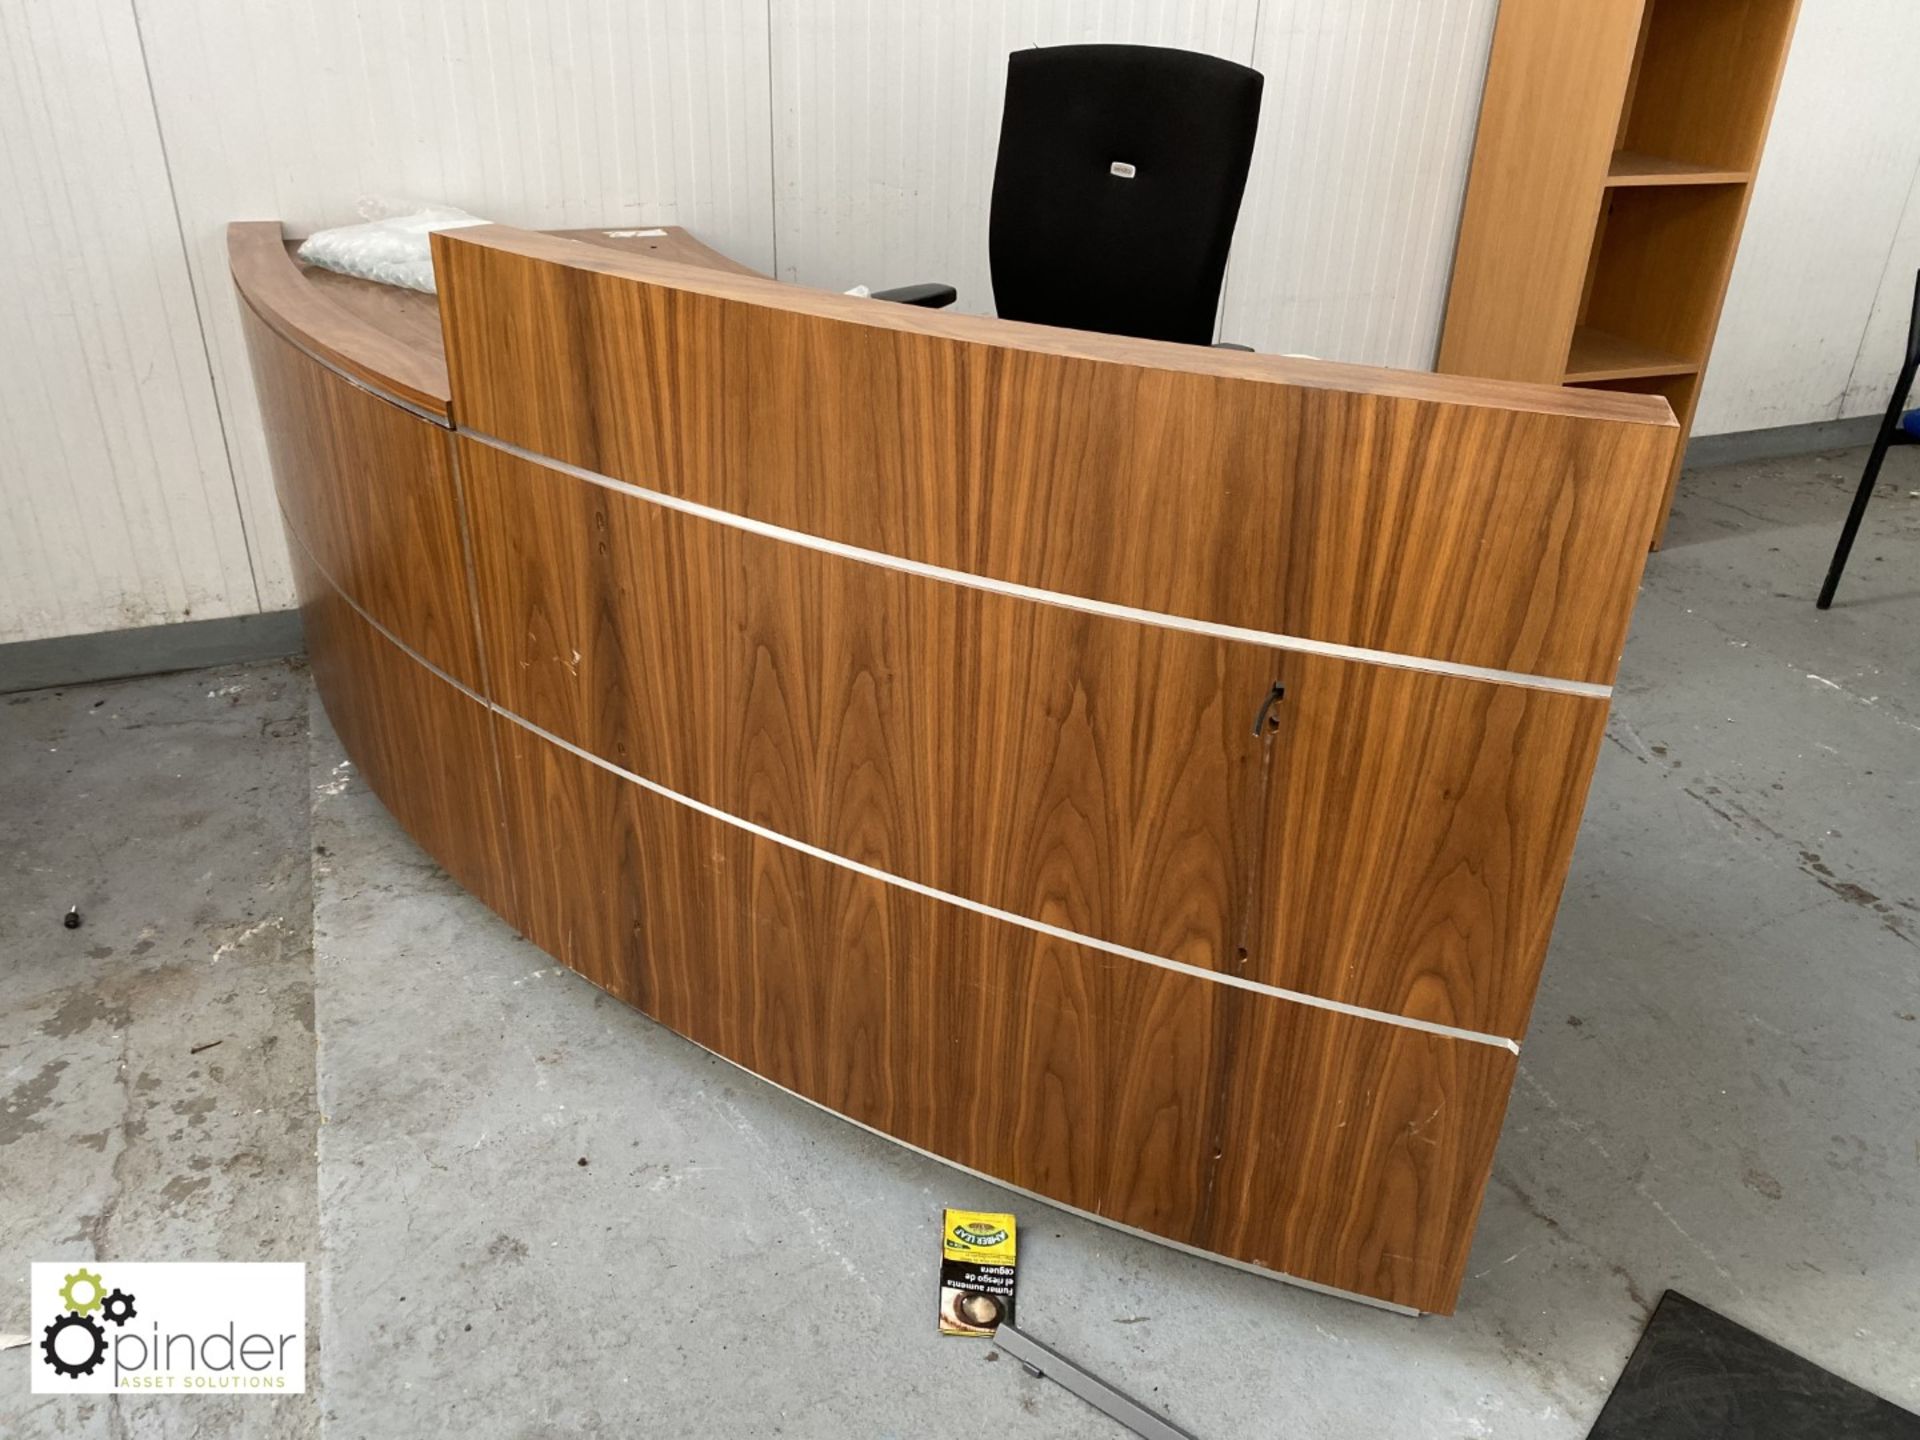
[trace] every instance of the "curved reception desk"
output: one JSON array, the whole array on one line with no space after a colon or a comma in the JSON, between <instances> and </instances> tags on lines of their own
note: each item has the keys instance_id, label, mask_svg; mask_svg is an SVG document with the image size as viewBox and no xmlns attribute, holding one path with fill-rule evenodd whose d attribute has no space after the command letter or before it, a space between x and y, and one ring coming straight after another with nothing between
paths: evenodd
<instances>
[{"instance_id":1,"label":"curved reception desk","mask_svg":"<svg viewBox=\"0 0 1920 1440\"><path fill-rule=\"evenodd\" d=\"M234 225L230 249L319 691L351 756L398 821L456 880L559 961L698 1044L865 1127L1058 1204L1221 1258L1416 1311L1454 1305L1678 431L1661 399L1378 370L1083 334L818 293L749 275L680 232L538 234L488 226L435 236L438 300L301 269L274 223Z\"/></svg>"}]
</instances>

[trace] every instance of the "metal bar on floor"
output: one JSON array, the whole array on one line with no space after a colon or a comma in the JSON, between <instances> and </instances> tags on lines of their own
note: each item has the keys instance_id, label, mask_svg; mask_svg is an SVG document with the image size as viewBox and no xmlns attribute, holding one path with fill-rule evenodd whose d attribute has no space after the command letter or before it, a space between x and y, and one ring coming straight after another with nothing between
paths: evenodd
<instances>
[{"instance_id":1,"label":"metal bar on floor","mask_svg":"<svg viewBox=\"0 0 1920 1440\"><path fill-rule=\"evenodd\" d=\"M1023 1366L1032 1375L1047 1378L1146 1440L1197 1440L1189 1431L1178 1427L1042 1343L1004 1323L994 1331L994 1343Z\"/></svg>"}]
</instances>

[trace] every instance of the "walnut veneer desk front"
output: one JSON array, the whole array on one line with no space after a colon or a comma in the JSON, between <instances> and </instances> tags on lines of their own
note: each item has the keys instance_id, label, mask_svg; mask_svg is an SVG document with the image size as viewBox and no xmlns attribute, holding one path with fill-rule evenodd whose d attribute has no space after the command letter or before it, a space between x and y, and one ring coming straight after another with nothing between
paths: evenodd
<instances>
[{"instance_id":1,"label":"walnut veneer desk front","mask_svg":"<svg viewBox=\"0 0 1920 1440\"><path fill-rule=\"evenodd\" d=\"M1054 1202L1217 1256L1413 1310L1453 1308L1678 430L1658 398L1398 372L1103 337L815 293L747 274L679 232L610 246L489 226L435 237L439 301L301 271L274 224L235 224L229 240L320 692L352 758L401 824L461 883L558 960L697 1043L861 1125Z\"/></svg>"}]
</instances>

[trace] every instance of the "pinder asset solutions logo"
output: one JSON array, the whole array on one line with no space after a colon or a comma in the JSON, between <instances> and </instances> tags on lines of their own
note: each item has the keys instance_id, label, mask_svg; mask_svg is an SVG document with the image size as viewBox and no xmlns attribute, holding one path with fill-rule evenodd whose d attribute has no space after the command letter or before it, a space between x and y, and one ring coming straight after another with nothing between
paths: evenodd
<instances>
[{"instance_id":1,"label":"pinder asset solutions logo","mask_svg":"<svg viewBox=\"0 0 1920 1440\"><path fill-rule=\"evenodd\" d=\"M100 1262L97 1270L84 1265L35 1262L31 1267L31 1317L36 1341L31 1390L35 1393L291 1394L304 1391L305 1331L305 1264L295 1263Z\"/></svg>"}]
</instances>

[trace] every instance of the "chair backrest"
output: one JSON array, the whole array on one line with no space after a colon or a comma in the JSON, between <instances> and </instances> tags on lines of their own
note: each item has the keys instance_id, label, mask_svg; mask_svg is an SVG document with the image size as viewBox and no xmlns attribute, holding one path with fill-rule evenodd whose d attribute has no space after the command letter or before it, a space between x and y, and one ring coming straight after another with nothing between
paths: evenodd
<instances>
[{"instance_id":1,"label":"chair backrest","mask_svg":"<svg viewBox=\"0 0 1920 1440\"><path fill-rule=\"evenodd\" d=\"M989 254L996 307L1001 318L1200 344L1210 343L1229 247L1252 155L1263 83L1260 72L1217 57L1168 48L1124 45L1076 45L1024 50L1010 56L989 229Z\"/></svg>"}]
</instances>

